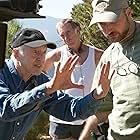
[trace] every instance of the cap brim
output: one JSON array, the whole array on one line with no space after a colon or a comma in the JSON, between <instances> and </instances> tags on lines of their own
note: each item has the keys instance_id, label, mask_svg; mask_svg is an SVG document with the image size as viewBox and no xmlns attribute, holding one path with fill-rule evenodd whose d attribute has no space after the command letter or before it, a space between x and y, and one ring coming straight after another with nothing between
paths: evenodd
<instances>
[{"instance_id":1,"label":"cap brim","mask_svg":"<svg viewBox=\"0 0 140 140\"><path fill-rule=\"evenodd\" d=\"M119 10L114 12L110 11L105 11L101 13L102 12L97 12L93 13L93 17L89 25L90 26L96 23L103 22L113 22L117 21L118 17L120 16L121 10Z\"/></svg>"},{"instance_id":2,"label":"cap brim","mask_svg":"<svg viewBox=\"0 0 140 140\"><path fill-rule=\"evenodd\" d=\"M55 43L48 42L44 40L35 40L37 41L33 41L25 44L23 45L26 45L32 48L36 48L42 46L47 45L47 48L54 49L57 47Z\"/></svg>"},{"instance_id":3,"label":"cap brim","mask_svg":"<svg viewBox=\"0 0 140 140\"><path fill-rule=\"evenodd\" d=\"M47 45L48 48L52 49L56 49L57 47L58 46L54 43L49 42Z\"/></svg>"}]
</instances>

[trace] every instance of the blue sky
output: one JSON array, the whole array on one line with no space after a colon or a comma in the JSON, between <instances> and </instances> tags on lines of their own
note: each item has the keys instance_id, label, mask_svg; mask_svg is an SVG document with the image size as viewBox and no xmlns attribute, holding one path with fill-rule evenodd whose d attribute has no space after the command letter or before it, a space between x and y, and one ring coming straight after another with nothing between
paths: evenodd
<instances>
[{"instance_id":1,"label":"blue sky","mask_svg":"<svg viewBox=\"0 0 140 140\"><path fill-rule=\"evenodd\" d=\"M19 19L19 20L23 25L25 27L31 27L40 29L41 23L40 25L40 21L44 21L43 22L49 17L58 18L56 19L70 18L70 13L72 10L73 6L78 4L79 3L83 3L83 1L81 0L59 0L61 1L57 0L40 0L39 3L39 4L43 6L39 11L38 15L46 16L46 19L42 18L44 19L37 18L33 19L35 18ZM41 28L42 30L42 27Z\"/></svg>"},{"instance_id":2,"label":"blue sky","mask_svg":"<svg viewBox=\"0 0 140 140\"><path fill-rule=\"evenodd\" d=\"M82 3L82 0L42 0L39 2L42 6L43 4L43 8L40 9L39 14L42 15L49 16L57 18L65 18L70 17L70 13L73 6L74 5L79 4L77 3Z\"/></svg>"}]
</instances>

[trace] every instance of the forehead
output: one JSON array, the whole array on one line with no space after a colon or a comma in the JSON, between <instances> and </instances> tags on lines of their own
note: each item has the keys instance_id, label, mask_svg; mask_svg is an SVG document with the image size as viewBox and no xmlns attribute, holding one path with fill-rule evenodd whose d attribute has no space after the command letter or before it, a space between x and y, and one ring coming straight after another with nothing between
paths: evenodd
<instances>
[{"instance_id":1,"label":"forehead","mask_svg":"<svg viewBox=\"0 0 140 140\"><path fill-rule=\"evenodd\" d=\"M35 51L44 50L44 51L47 50L47 45L42 45L44 46L34 47L36 48L25 46L24 47L25 52L26 50L29 51L33 51L37 50Z\"/></svg>"},{"instance_id":2,"label":"forehead","mask_svg":"<svg viewBox=\"0 0 140 140\"><path fill-rule=\"evenodd\" d=\"M72 29L72 25L69 23L61 23L58 27L58 31L61 32L59 31L63 32L61 31L66 31L70 29Z\"/></svg>"}]
</instances>

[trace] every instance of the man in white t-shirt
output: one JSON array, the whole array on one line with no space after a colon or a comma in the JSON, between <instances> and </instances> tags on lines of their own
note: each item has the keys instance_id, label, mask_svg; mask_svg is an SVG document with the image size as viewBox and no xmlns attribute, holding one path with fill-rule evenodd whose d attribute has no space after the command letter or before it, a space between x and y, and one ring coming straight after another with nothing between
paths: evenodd
<instances>
[{"instance_id":1,"label":"man in white t-shirt","mask_svg":"<svg viewBox=\"0 0 140 140\"><path fill-rule=\"evenodd\" d=\"M79 56L79 60L73 71L71 76L71 80L74 82L79 83L84 85L84 89L78 89L74 88L66 90L65 89L65 93L71 94L73 96L84 96L91 91L92 87L92 82L94 75L95 70L98 63L103 52L103 50L94 47L89 45L83 44L82 39L81 41L80 27L79 23L76 22L71 19L63 19L62 21L58 22L57 26L56 26L58 34L59 34L65 43L65 45L47 53L46 58L46 62L44 70L48 71L51 66L58 64L56 63L61 62L61 65L63 65L67 59L71 56L75 54ZM91 126L86 130L88 130L86 134L85 133L81 134L82 131L85 125L85 120L79 120L71 122L66 122L68 121L61 120L53 116L50 116L50 128L49 132L51 137L55 140L62 140L81 139L86 139L86 140L90 139L90 129L96 129L97 133L99 133L97 127L97 121L95 122L97 116L93 116L92 118L92 122ZM102 112L102 116L106 116L102 119L107 119L109 112ZM91 118L89 120L91 123ZM101 120L101 122L103 121L105 120ZM89 123L87 123L88 125L89 127Z\"/></svg>"}]
</instances>

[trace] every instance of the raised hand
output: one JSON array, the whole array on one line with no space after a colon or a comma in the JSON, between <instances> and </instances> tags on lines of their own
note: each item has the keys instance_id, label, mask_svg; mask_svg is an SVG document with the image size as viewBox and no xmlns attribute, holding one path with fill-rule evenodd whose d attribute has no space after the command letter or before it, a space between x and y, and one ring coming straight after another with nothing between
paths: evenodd
<instances>
[{"instance_id":1,"label":"raised hand","mask_svg":"<svg viewBox=\"0 0 140 140\"><path fill-rule=\"evenodd\" d=\"M76 55L72 56L71 56L61 68L61 63L58 63L58 65L55 73L54 76L51 81L51 86L48 87L50 88L49 92L51 92L51 93L57 90L63 90L71 88L80 88L80 89L84 88L84 86L80 84L76 83L72 83L71 78L71 74L77 62L78 62L79 56Z\"/></svg>"},{"instance_id":2,"label":"raised hand","mask_svg":"<svg viewBox=\"0 0 140 140\"><path fill-rule=\"evenodd\" d=\"M109 78L110 66L110 62L106 63L108 64L104 64L101 70L100 76L98 84L98 87L96 89L96 93L95 91L93 95L95 99L99 99L104 98L107 94L110 88L110 86L111 80L115 72L115 70L113 71L110 77Z\"/></svg>"}]
</instances>

